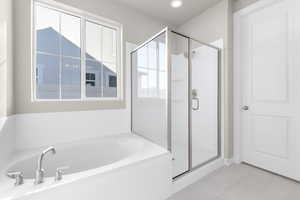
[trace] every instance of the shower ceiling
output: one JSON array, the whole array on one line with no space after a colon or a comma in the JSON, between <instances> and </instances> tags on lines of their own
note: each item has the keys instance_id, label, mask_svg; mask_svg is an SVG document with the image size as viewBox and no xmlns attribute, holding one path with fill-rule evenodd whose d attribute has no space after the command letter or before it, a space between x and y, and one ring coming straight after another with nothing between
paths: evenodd
<instances>
[{"instance_id":1,"label":"shower ceiling","mask_svg":"<svg viewBox=\"0 0 300 200\"><path fill-rule=\"evenodd\" d=\"M171 0L113 0L117 2L120 2L141 12L145 14L156 18L172 25L176 26L180 25L195 16L212 6L221 1L222 0L182 0L182 6L178 8L174 8L170 6Z\"/></svg>"}]
</instances>

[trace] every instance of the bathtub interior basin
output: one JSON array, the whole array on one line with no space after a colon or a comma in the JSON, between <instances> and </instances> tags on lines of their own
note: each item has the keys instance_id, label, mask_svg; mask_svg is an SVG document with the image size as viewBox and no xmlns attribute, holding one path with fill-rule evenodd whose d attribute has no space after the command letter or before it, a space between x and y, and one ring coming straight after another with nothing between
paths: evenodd
<instances>
[{"instance_id":1,"label":"bathtub interior basin","mask_svg":"<svg viewBox=\"0 0 300 200\"><path fill-rule=\"evenodd\" d=\"M64 174L71 174L101 167L102 166L111 164L123 159L137 152L141 149L143 145L140 141L135 139L131 137L120 137L116 140L113 138L108 138L84 141L84 142L60 145L53 145L56 149L56 154L52 156L51 152L44 157L43 166L44 171L45 169L45 177L54 177L57 168L62 167L68 168L64 170ZM23 158L13 164L13 165L9 167L7 171L19 171L23 172L25 179L34 179L38 161L39 156L43 149L39 149L39 150L29 156Z\"/></svg>"}]
</instances>

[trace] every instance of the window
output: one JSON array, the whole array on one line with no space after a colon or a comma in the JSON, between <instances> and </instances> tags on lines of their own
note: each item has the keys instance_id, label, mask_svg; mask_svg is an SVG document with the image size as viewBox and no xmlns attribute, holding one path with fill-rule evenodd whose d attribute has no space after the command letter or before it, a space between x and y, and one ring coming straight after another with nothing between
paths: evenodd
<instances>
[{"instance_id":1,"label":"window","mask_svg":"<svg viewBox=\"0 0 300 200\"><path fill-rule=\"evenodd\" d=\"M34 1L34 55L34 85L33 93L34 100L81 100L111 98L121 98L120 78L121 54L121 26L120 24L90 15L82 15L83 11L79 11L59 4L51 5Z\"/></svg>"},{"instance_id":2,"label":"window","mask_svg":"<svg viewBox=\"0 0 300 200\"><path fill-rule=\"evenodd\" d=\"M95 87L96 83L95 84L96 78L95 77L95 73L86 73L86 85L89 85L91 87Z\"/></svg>"},{"instance_id":3,"label":"window","mask_svg":"<svg viewBox=\"0 0 300 200\"><path fill-rule=\"evenodd\" d=\"M115 88L117 86L117 82L115 81L117 81L116 76L109 76L109 87L111 87Z\"/></svg>"}]
</instances>

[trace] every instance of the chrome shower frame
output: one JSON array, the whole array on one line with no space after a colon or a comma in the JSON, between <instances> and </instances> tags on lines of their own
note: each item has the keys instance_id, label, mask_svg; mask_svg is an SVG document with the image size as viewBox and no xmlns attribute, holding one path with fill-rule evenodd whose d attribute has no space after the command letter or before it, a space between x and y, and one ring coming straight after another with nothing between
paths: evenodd
<instances>
[{"instance_id":1,"label":"chrome shower frame","mask_svg":"<svg viewBox=\"0 0 300 200\"><path fill-rule=\"evenodd\" d=\"M166 46L166 58L167 80L167 136L167 149L172 153L172 121L171 119L172 115L172 111L171 107L172 103L171 101L172 97L172 84L171 80L172 74L171 52L170 39L170 33L172 33L188 39L188 87L188 150L188 170L179 175L173 177L173 182L185 175L197 169L202 167L207 164L220 158L222 153L221 150L221 99L221 67L222 53L221 49L215 46L200 41L196 39L178 32L172 30L167 27L162 30L146 41L134 49L131 53L131 61L132 59L132 54L162 34L165 34ZM214 157L194 167L192 165L192 132L191 128L192 124L192 82L191 76L192 72L191 57L191 41L194 41L205 46L212 48L217 50L218 54L218 102L218 106L217 110L218 114L218 127L217 156ZM131 66L131 132L140 136L145 137L134 131L133 124L133 88L134 90L132 77L133 70L132 63Z\"/></svg>"}]
</instances>

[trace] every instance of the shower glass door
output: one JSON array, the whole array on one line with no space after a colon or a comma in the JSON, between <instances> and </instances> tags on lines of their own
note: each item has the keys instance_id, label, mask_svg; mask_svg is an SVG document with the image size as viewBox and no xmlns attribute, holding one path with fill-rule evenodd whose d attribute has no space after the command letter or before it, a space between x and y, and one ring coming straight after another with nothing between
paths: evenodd
<instances>
[{"instance_id":1,"label":"shower glass door","mask_svg":"<svg viewBox=\"0 0 300 200\"><path fill-rule=\"evenodd\" d=\"M170 144L169 139L168 116L168 75L167 52L167 29L158 34L152 39L143 44L131 54L132 70L132 132L142 136L163 147L169 149Z\"/></svg>"},{"instance_id":2,"label":"shower glass door","mask_svg":"<svg viewBox=\"0 0 300 200\"><path fill-rule=\"evenodd\" d=\"M131 53L132 79L132 97L131 101L132 117L132 132L141 136L171 151L173 160L173 177L176 178L187 172L191 171L219 157L220 155L220 148L219 91L219 49L213 46L201 43L189 37L173 31L171 31L166 28L152 38L141 45Z\"/></svg>"},{"instance_id":3,"label":"shower glass door","mask_svg":"<svg viewBox=\"0 0 300 200\"><path fill-rule=\"evenodd\" d=\"M188 74L189 68L189 58L188 60L189 52L188 43L188 38L172 32L170 34L170 45L171 75L171 136L171 147L173 159L173 177L176 177L184 173L189 170L189 78Z\"/></svg>"},{"instance_id":4,"label":"shower glass door","mask_svg":"<svg viewBox=\"0 0 300 200\"><path fill-rule=\"evenodd\" d=\"M190 103L191 107L190 112L191 122L190 126L191 136L191 167L195 168L204 164L218 157L220 149L219 146L219 111L219 58L219 49L212 46L202 44L192 39L190 41L190 76L191 80L190 97Z\"/></svg>"}]
</instances>

